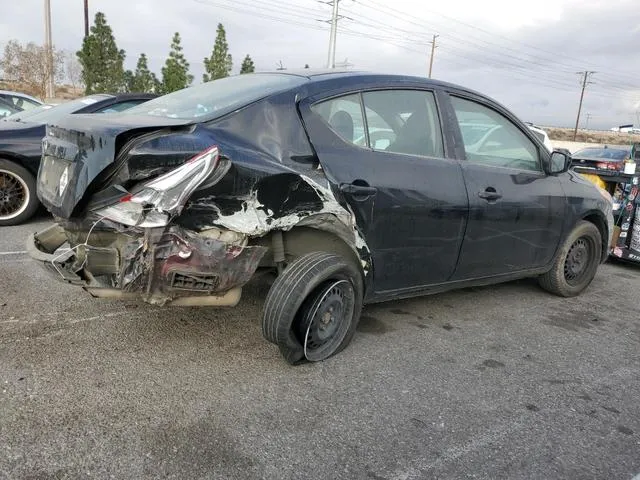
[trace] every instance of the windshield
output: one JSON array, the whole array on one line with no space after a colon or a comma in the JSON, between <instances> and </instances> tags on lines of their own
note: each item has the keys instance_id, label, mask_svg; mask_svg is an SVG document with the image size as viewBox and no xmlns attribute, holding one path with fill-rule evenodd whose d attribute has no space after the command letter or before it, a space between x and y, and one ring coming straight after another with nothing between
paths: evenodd
<instances>
[{"instance_id":1,"label":"windshield","mask_svg":"<svg viewBox=\"0 0 640 480\"><path fill-rule=\"evenodd\" d=\"M630 152L626 150L619 149L601 148L584 148L574 153L572 157L578 157L600 159L604 159L623 160L629 156Z\"/></svg>"},{"instance_id":2,"label":"windshield","mask_svg":"<svg viewBox=\"0 0 640 480\"><path fill-rule=\"evenodd\" d=\"M111 95L101 94L97 94L66 102L52 107L46 108L41 106L33 109L27 112L19 112L4 119L8 121L22 121L40 123L47 123L56 121L67 114L74 113L83 108L102 100L112 97Z\"/></svg>"},{"instance_id":3,"label":"windshield","mask_svg":"<svg viewBox=\"0 0 640 480\"><path fill-rule=\"evenodd\" d=\"M206 116L212 118L223 115L274 93L288 89L302 84L309 79L303 77L284 74L243 74L223 78L184 89L159 97L127 110L121 115L147 115L181 119L192 119Z\"/></svg>"}]
</instances>

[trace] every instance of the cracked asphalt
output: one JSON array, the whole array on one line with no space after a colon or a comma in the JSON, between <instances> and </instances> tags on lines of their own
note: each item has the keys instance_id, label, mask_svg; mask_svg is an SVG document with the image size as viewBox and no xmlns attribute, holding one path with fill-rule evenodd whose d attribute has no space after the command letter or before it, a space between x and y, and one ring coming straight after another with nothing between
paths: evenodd
<instances>
[{"instance_id":1,"label":"cracked asphalt","mask_svg":"<svg viewBox=\"0 0 640 480\"><path fill-rule=\"evenodd\" d=\"M25 236L49 222L44 215L28 225L2 228L0 236L0 479L75 479L79 478L268 479L632 479L640 470L640 267L607 262L584 296L568 300L548 295L529 280L366 307L355 341L344 352L322 363L291 367L282 360L276 347L262 340L259 321L266 284L247 287L241 305L234 309L159 308L137 303L97 300L78 289L53 281L23 253Z\"/></svg>"}]
</instances>

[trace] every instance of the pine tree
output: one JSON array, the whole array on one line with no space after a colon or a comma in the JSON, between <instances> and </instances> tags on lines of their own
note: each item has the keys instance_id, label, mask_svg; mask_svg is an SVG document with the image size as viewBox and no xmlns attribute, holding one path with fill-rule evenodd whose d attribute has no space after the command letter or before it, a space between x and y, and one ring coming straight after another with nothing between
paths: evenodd
<instances>
[{"instance_id":1,"label":"pine tree","mask_svg":"<svg viewBox=\"0 0 640 480\"><path fill-rule=\"evenodd\" d=\"M255 72L255 66L253 61L249 55L247 54L244 59L241 65L240 74L251 73Z\"/></svg>"},{"instance_id":2,"label":"pine tree","mask_svg":"<svg viewBox=\"0 0 640 480\"><path fill-rule=\"evenodd\" d=\"M107 24L106 17L101 11L95 14L94 24L89 35L84 38L82 48L76 54L82 67L82 79L86 87L86 94L99 93L114 93L122 90L124 81L124 70L123 65L126 54L124 50L119 50L112 32L111 27Z\"/></svg>"},{"instance_id":3,"label":"pine tree","mask_svg":"<svg viewBox=\"0 0 640 480\"><path fill-rule=\"evenodd\" d=\"M210 58L204 58L204 64L206 73L203 76L203 81L205 82L229 76L232 69L232 57L228 52L228 46L226 38L226 33L223 25L219 22L217 29L215 42L212 53Z\"/></svg>"},{"instance_id":4,"label":"pine tree","mask_svg":"<svg viewBox=\"0 0 640 480\"><path fill-rule=\"evenodd\" d=\"M305 64L304 68L307 69L309 69L310 68L308 64Z\"/></svg>"},{"instance_id":5,"label":"pine tree","mask_svg":"<svg viewBox=\"0 0 640 480\"><path fill-rule=\"evenodd\" d=\"M180 36L177 31L173 37L169 56L166 61L165 65L162 69L162 74L161 91L165 94L188 87L193 82L193 76L189 74L189 64L183 55Z\"/></svg>"},{"instance_id":6,"label":"pine tree","mask_svg":"<svg viewBox=\"0 0 640 480\"><path fill-rule=\"evenodd\" d=\"M148 65L148 61L145 53L142 53L138 60L135 73L128 70L125 73L125 87L128 92L145 93L153 93L157 91L159 82L154 73L149 70Z\"/></svg>"}]
</instances>

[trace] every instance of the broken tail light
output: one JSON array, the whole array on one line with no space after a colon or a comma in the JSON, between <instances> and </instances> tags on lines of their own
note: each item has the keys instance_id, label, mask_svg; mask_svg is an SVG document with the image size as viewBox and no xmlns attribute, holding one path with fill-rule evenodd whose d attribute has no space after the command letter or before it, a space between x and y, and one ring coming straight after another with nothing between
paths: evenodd
<instances>
[{"instance_id":1,"label":"broken tail light","mask_svg":"<svg viewBox=\"0 0 640 480\"><path fill-rule=\"evenodd\" d=\"M179 167L141 185L134 193L130 193L120 198L118 202L100 209L95 212L98 216L126 225L144 227L158 227L167 225L172 217L180 213L181 209L196 189L212 176L219 162L219 152L217 146L213 146L193 157Z\"/></svg>"},{"instance_id":2,"label":"broken tail light","mask_svg":"<svg viewBox=\"0 0 640 480\"><path fill-rule=\"evenodd\" d=\"M618 171L622 171L624 168L624 163L622 162L599 162L596 166L597 169L611 170Z\"/></svg>"}]
</instances>

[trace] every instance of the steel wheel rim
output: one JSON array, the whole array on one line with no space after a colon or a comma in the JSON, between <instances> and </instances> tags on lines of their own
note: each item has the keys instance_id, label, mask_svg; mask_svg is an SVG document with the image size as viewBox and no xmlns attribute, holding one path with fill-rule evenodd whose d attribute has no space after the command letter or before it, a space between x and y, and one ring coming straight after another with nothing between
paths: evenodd
<instances>
[{"instance_id":1,"label":"steel wheel rim","mask_svg":"<svg viewBox=\"0 0 640 480\"><path fill-rule=\"evenodd\" d=\"M19 176L9 170L0 169L0 220L9 220L15 218L21 214L27 209L30 199L30 191L25 181Z\"/></svg>"},{"instance_id":2,"label":"steel wheel rim","mask_svg":"<svg viewBox=\"0 0 640 480\"><path fill-rule=\"evenodd\" d=\"M565 259L564 268L564 276L567 283L574 285L580 283L588 272L591 261L593 245L587 237L580 237L570 247Z\"/></svg>"},{"instance_id":3,"label":"steel wheel rim","mask_svg":"<svg viewBox=\"0 0 640 480\"><path fill-rule=\"evenodd\" d=\"M319 291L313 303L302 319L304 336L304 343L303 347L305 358L310 361L320 361L335 351L343 340L347 332L350 318L353 314L355 294L352 285L346 280L337 280L325 283L326 287Z\"/></svg>"}]
</instances>

